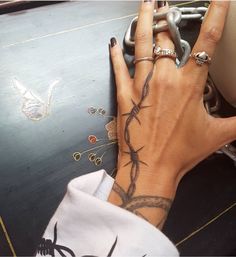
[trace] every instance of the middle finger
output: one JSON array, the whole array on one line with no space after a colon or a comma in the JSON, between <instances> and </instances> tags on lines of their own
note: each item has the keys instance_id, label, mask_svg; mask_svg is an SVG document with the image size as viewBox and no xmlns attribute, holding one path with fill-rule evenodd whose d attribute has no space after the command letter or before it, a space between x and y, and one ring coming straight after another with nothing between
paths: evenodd
<instances>
[{"instance_id":1,"label":"middle finger","mask_svg":"<svg viewBox=\"0 0 236 257\"><path fill-rule=\"evenodd\" d=\"M137 25L135 36L135 58L136 60L140 58L147 57L152 57L153 53L153 32L152 28L153 22L154 5L155 1L153 0L143 0L140 8ZM142 61L135 64L135 86L139 88L143 85L145 78L153 66L153 63L149 61L145 60L146 61Z\"/></svg>"},{"instance_id":2,"label":"middle finger","mask_svg":"<svg viewBox=\"0 0 236 257\"><path fill-rule=\"evenodd\" d=\"M168 49L172 51L175 51L174 44L168 31L163 31L156 34L155 40L156 46L158 46L162 49ZM158 58L156 62L159 67L168 67L168 69L172 69L176 67L175 60L175 59L168 57L160 57L162 58ZM168 11L169 10L169 6L167 2L168 1L158 1L158 13L164 13ZM158 25L164 25L168 22L165 20L160 20L158 23Z\"/></svg>"}]
</instances>

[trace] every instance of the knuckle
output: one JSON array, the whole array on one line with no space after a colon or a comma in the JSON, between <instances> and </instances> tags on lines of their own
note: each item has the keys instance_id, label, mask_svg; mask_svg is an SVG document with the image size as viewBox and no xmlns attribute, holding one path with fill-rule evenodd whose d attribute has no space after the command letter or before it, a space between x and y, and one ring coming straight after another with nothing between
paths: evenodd
<instances>
[{"instance_id":1,"label":"knuckle","mask_svg":"<svg viewBox=\"0 0 236 257\"><path fill-rule=\"evenodd\" d=\"M123 94L119 91L117 91L117 100L118 104L122 104L125 100L124 94Z\"/></svg>"},{"instance_id":2,"label":"knuckle","mask_svg":"<svg viewBox=\"0 0 236 257\"><path fill-rule=\"evenodd\" d=\"M227 9L228 5L228 1L215 1L213 2L215 6L224 10L225 9Z\"/></svg>"},{"instance_id":3,"label":"knuckle","mask_svg":"<svg viewBox=\"0 0 236 257\"><path fill-rule=\"evenodd\" d=\"M122 86L118 86L120 87L117 87L117 99L118 103L124 103L126 98L126 95L123 89L122 90Z\"/></svg>"},{"instance_id":4,"label":"knuckle","mask_svg":"<svg viewBox=\"0 0 236 257\"><path fill-rule=\"evenodd\" d=\"M135 36L135 41L142 43L145 43L150 40L151 37L152 39L152 34L150 32L146 31L142 32L137 32Z\"/></svg>"},{"instance_id":5,"label":"knuckle","mask_svg":"<svg viewBox=\"0 0 236 257\"><path fill-rule=\"evenodd\" d=\"M114 61L116 62L113 62L113 67L115 70L115 71L119 72L121 70L121 66L119 62L118 61Z\"/></svg>"},{"instance_id":6,"label":"knuckle","mask_svg":"<svg viewBox=\"0 0 236 257\"><path fill-rule=\"evenodd\" d=\"M195 87L194 85L196 84L197 86L197 83L195 83L195 73L190 74L186 73L189 71L182 71L180 74L179 78L179 82L180 80L184 91L188 90L192 91Z\"/></svg>"},{"instance_id":7,"label":"knuckle","mask_svg":"<svg viewBox=\"0 0 236 257\"><path fill-rule=\"evenodd\" d=\"M129 99L129 95L130 97L133 93L132 87L133 85L132 81L120 82L119 84L117 80L116 82L117 94L117 99L118 99L123 102L127 100L125 99Z\"/></svg>"},{"instance_id":8,"label":"knuckle","mask_svg":"<svg viewBox=\"0 0 236 257\"><path fill-rule=\"evenodd\" d=\"M202 88L196 83L186 83L183 88L184 93L188 93L190 99L193 99L198 98L202 96L203 92Z\"/></svg>"},{"instance_id":9,"label":"knuckle","mask_svg":"<svg viewBox=\"0 0 236 257\"><path fill-rule=\"evenodd\" d=\"M201 85L196 81L191 79L190 76L186 81L186 76L183 75L180 79L184 82L180 84L183 86L181 88L182 92L181 92L184 97L184 94L187 98L188 97L190 101L194 100L195 99L201 99L203 94L203 90L202 85Z\"/></svg>"},{"instance_id":10,"label":"knuckle","mask_svg":"<svg viewBox=\"0 0 236 257\"><path fill-rule=\"evenodd\" d=\"M133 96L130 98L135 99L139 99L140 95L140 85L141 87L140 83L135 82L133 88L131 93L130 91L130 95Z\"/></svg>"},{"instance_id":11,"label":"knuckle","mask_svg":"<svg viewBox=\"0 0 236 257\"><path fill-rule=\"evenodd\" d=\"M112 64L113 68L114 71L116 75L118 73L121 71L121 66L119 62L118 61L114 61L114 59Z\"/></svg>"},{"instance_id":12,"label":"knuckle","mask_svg":"<svg viewBox=\"0 0 236 257\"><path fill-rule=\"evenodd\" d=\"M113 65L114 66L117 59L117 53L113 52L110 53Z\"/></svg>"},{"instance_id":13,"label":"knuckle","mask_svg":"<svg viewBox=\"0 0 236 257\"><path fill-rule=\"evenodd\" d=\"M157 77L156 80L156 82L160 88L166 89L170 89L174 87L174 84L172 79L169 75L164 72L160 72Z\"/></svg>"},{"instance_id":14,"label":"knuckle","mask_svg":"<svg viewBox=\"0 0 236 257\"><path fill-rule=\"evenodd\" d=\"M142 3L140 7L139 18L140 18L144 16L146 17L147 16L150 14L151 15L153 11L153 6L145 3L143 1L143 5Z\"/></svg>"},{"instance_id":15,"label":"knuckle","mask_svg":"<svg viewBox=\"0 0 236 257\"><path fill-rule=\"evenodd\" d=\"M119 72L121 72L123 70L123 66L117 55L113 55L115 56L112 56L112 64L113 68L116 73Z\"/></svg>"},{"instance_id":16,"label":"knuckle","mask_svg":"<svg viewBox=\"0 0 236 257\"><path fill-rule=\"evenodd\" d=\"M222 30L217 27L211 27L209 28L204 30L203 32L203 36L204 40L205 40L212 43L217 43L220 39L222 34Z\"/></svg>"},{"instance_id":17,"label":"knuckle","mask_svg":"<svg viewBox=\"0 0 236 257\"><path fill-rule=\"evenodd\" d=\"M111 49L113 50L109 53L111 53L111 57L116 58L119 56L119 52L118 49Z\"/></svg>"}]
</instances>

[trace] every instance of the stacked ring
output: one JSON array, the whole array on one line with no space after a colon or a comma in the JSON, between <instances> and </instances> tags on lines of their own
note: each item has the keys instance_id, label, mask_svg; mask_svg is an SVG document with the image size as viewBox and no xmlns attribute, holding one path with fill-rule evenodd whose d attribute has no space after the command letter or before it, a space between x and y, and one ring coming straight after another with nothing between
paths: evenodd
<instances>
[{"instance_id":1,"label":"stacked ring","mask_svg":"<svg viewBox=\"0 0 236 257\"><path fill-rule=\"evenodd\" d=\"M177 55L175 51L170 49L163 49L159 46L155 46L153 52L153 53L155 57L155 59L161 58L162 57L166 57L174 59L178 58L177 57Z\"/></svg>"}]
</instances>

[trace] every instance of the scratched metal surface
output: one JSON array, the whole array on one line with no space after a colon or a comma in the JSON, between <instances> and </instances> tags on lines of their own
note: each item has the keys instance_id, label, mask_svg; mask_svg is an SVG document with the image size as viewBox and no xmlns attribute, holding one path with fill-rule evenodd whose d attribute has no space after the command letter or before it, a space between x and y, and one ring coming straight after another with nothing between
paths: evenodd
<instances>
[{"instance_id":1,"label":"scratched metal surface","mask_svg":"<svg viewBox=\"0 0 236 257\"><path fill-rule=\"evenodd\" d=\"M114 83L109 59L108 48L109 38L114 35L122 42L124 32L137 9L138 2L71 2L57 4L0 16L0 181L0 214L7 230L12 245L17 255L32 255L48 221L55 211L65 192L67 183L73 178L98 169L83 156L79 162L73 161L72 154L76 151L81 151L90 147L86 137L90 134L95 134L101 138L106 136L104 125L111 119L98 116L91 117L87 112L89 106L103 107L110 116L116 114ZM209 159L201 164L182 181L177 197L164 230L167 235L176 243L181 240L234 202L236 198L236 172L231 161L225 157L220 156ZM235 212L231 211L193 237L178 246L182 255L226 255L235 252L234 242L236 238L235 216ZM53 92L48 116L38 121L29 120L22 111L23 99L13 82L13 78L26 88L30 89L45 103L50 82L59 80ZM102 167L111 172L115 166L116 154L115 146L105 155ZM0 255L12 255L12 250L0 226ZM192 27L185 34L187 39L193 41L198 27ZM226 230L227 234L221 232Z\"/></svg>"}]
</instances>

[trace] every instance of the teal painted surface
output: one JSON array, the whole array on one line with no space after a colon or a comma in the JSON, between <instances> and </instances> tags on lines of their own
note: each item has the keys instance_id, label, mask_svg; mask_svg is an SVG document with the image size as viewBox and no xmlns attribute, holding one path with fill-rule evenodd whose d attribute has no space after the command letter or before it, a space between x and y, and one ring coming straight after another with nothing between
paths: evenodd
<instances>
[{"instance_id":1,"label":"teal painted surface","mask_svg":"<svg viewBox=\"0 0 236 257\"><path fill-rule=\"evenodd\" d=\"M90 163L84 154L80 162L75 162L72 157L73 152L84 150L92 146L87 141L88 134L94 134L99 138L108 137L104 125L112 119L97 116L91 117L86 110L91 106L102 107L106 110L108 115L116 115L114 86L109 58L108 45L110 38L115 35L122 41L123 35L132 17L123 17L136 12L137 2L123 2L112 3L104 2L71 2L57 4L0 16L0 118L0 160L1 164L0 177L0 213L9 231L15 248L18 255L32 255L42 233L64 194L68 181L75 177L95 170L99 168ZM48 116L38 121L29 120L22 111L23 98L12 81L15 77L22 85L43 100L47 99L47 93L50 83L57 79L60 80L53 92ZM111 172L115 166L116 155L114 146L105 156L103 167Z\"/></svg>"},{"instance_id":2,"label":"teal painted surface","mask_svg":"<svg viewBox=\"0 0 236 257\"><path fill-rule=\"evenodd\" d=\"M73 178L98 169L84 155L78 163L72 159L72 153L92 147L87 140L87 135L94 134L100 139L107 136L104 126L110 119L97 116L91 117L86 111L91 106L106 108L108 115L116 115L115 85L109 59L108 46L110 37L115 36L122 42L125 31L137 10L138 2L109 2L69 2L36 8L0 16L0 176L0 214L6 226L17 255L32 255L48 221L55 211L65 192L67 183ZM236 200L236 173L232 162L222 155L207 160L194 169L183 181L179 188L176 199L164 229L165 233L176 243L194 230L209 220ZM236 236L236 225L233 211L216 223L208 227L199 235L180 246L181 253L187 255L210 255L234 253ZM22 111L23 98L12 82L15 77L23 86L45 101L50 83L58 79L60 80L53 92L48 116L38 121L29 120ZM110 173L115 166L116 152L115 146L105 156L103 166ZM191 25L183 34L190 41L194 42L198 27ZM2 232L0 229L0 255L9 254L7 245L2 253L1 245Z\"/></svg>"}]
</instances>

